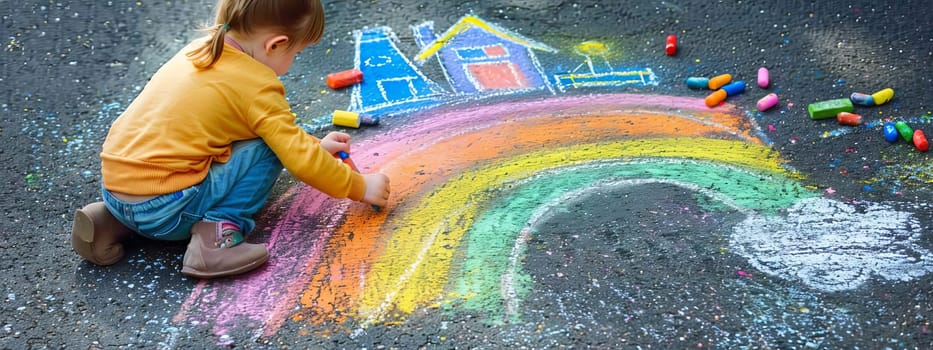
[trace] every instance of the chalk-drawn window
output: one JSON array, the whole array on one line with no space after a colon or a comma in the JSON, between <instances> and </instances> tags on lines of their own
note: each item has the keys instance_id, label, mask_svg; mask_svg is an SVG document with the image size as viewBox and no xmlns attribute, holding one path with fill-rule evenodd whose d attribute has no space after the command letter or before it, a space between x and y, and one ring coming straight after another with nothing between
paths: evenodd
<instances>
[{"instance_id":1,"label":"chalk-drawn window","mask_svg":"<svg viewBox=\"0 0 933 350\"><path fill-rule=\"evenodd\" d=\"M394 101L394 102L410 100L414 99L416 92L415 88L412 82L413 78L411 77L400 77L398 78L383 79L378 82L380 91L385 101Z\"/></svg>"},{"instance_id":2,"label":"chalk-drawn window","mask_svg":"<svg viewBox=\"0 0 933 350\"><path fill-rule=\"evenodd\" d=\"M488 46L483 48L485 53L487 57L493 58L498 57L507 57L508 55L506 48L501 45L495 45L493 46Z\"/></svg>"},{"instance_id":3,"label":"chalk-drawn window","mask_svg":"<svg viewBox=\"0 0 933 350\"><path fill-rule=\"evenodd\" d=\"M368 67L375 67L373 68L387 66L393 63L393 60L391 56L383 55L375 55L365 59L364 64Z\"/></svg>"},{"instance_id":4,"label":"chalk-drawn window","mask_svg":"<svg viewBox=\"0 0 933 350\"><path fill-rule=\"evenodd\" d=\"M460 48L455 50L460 60L465 61L480 61L495 58L505 58L509 57L508 49L501 45L490 45L492 46L476 47L472 47Z\"/></svg>"}]
</instances>

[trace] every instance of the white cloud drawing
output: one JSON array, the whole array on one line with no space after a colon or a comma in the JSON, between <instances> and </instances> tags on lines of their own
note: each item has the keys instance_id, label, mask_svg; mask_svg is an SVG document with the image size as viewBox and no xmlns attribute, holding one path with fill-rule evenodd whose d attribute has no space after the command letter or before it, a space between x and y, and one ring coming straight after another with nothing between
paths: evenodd
<instances>
[{"instance_id":1,"label":"white cloud drawing","mask_svg":"<svg viewBox=\"0 0 933 350\"><path fill-rule=\"evenodd\" d=\"M763 272L789 280L799 281L813 288L830 292L851 290L859 287L875 275L888 280L907 281L933 272L933 256L929 250L919 245L918 241L923 231L913 214L896 210L888 205L873 203L862 204L858 207L828 198L817 197L802 200L787 210L786 215L770 216L750 215L735 227L730 240L731 249L749 260L754 267Z\"/></svg>"}]
</instances>

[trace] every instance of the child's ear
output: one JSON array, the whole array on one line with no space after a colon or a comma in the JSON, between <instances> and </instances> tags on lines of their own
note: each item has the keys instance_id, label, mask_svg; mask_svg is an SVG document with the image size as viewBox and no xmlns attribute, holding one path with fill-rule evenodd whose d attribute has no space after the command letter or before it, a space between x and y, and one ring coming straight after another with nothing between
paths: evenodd
<instances>
[{"instance_id":1,"label":"child's ear","mask_svg":"<svg viewBox=\"0 0 933 350\"><path fill-rule=\"evenodd\" d=\"M287 45L289 40L288 36L284 35L278 35L271 37L264 42L264 49L268 55L270 54L278 48L283 47Z\"/></svg>"}]
</instances>

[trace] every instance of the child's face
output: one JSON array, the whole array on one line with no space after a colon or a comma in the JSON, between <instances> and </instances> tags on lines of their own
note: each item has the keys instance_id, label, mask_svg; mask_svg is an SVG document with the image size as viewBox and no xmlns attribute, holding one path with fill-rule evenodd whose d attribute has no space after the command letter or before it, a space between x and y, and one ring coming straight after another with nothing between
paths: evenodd
<instances>
[{"instance_id":1,"label":"child's face","mask_svg":"<svg viewBox=\"0 0 933 350\"><path fill-rule=\"evenodd\" d=\"M284 47L274 50L271 54L267 56L264 63L272 69L279 76L286 74L296 57L301 51L309 46L309 44L305 44L303 45L298 45L292 48Z\"/></svg>"}]
</instances>

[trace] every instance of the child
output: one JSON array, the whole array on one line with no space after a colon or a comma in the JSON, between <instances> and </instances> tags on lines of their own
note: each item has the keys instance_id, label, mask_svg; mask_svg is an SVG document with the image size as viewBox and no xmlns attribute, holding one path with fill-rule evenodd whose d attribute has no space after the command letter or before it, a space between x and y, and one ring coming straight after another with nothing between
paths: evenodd
<instances>
[{"instance_id":1,"label":"child","mask_svg":"<svg viewBox=\"0 0 933 350\"><path fill-rule=\"evenodd\" d=\"M209 29L210 37L195 40L163 65L133 102L113 124L101 150L103 202L92 203L76 212L72 235L73 249L82 257L101 266L115 263L123 257L122 240L132 232L157 240L190 240L183 261L182 274L199 278L212 278L243 273L262 265L269 257L264 245L243 242L243 235L254 230L253 215L264 203L283 167L297 178L331 196L385 206L389 195L389 180L384 174L357 174L332 155L340 151L349 152L350 135L334 132L318 140L295 125L279 76L286 73L298 53L321 38L325 21L320 0L220 0L217 5L216 24Z\"/></svg>"}]
</instances>

